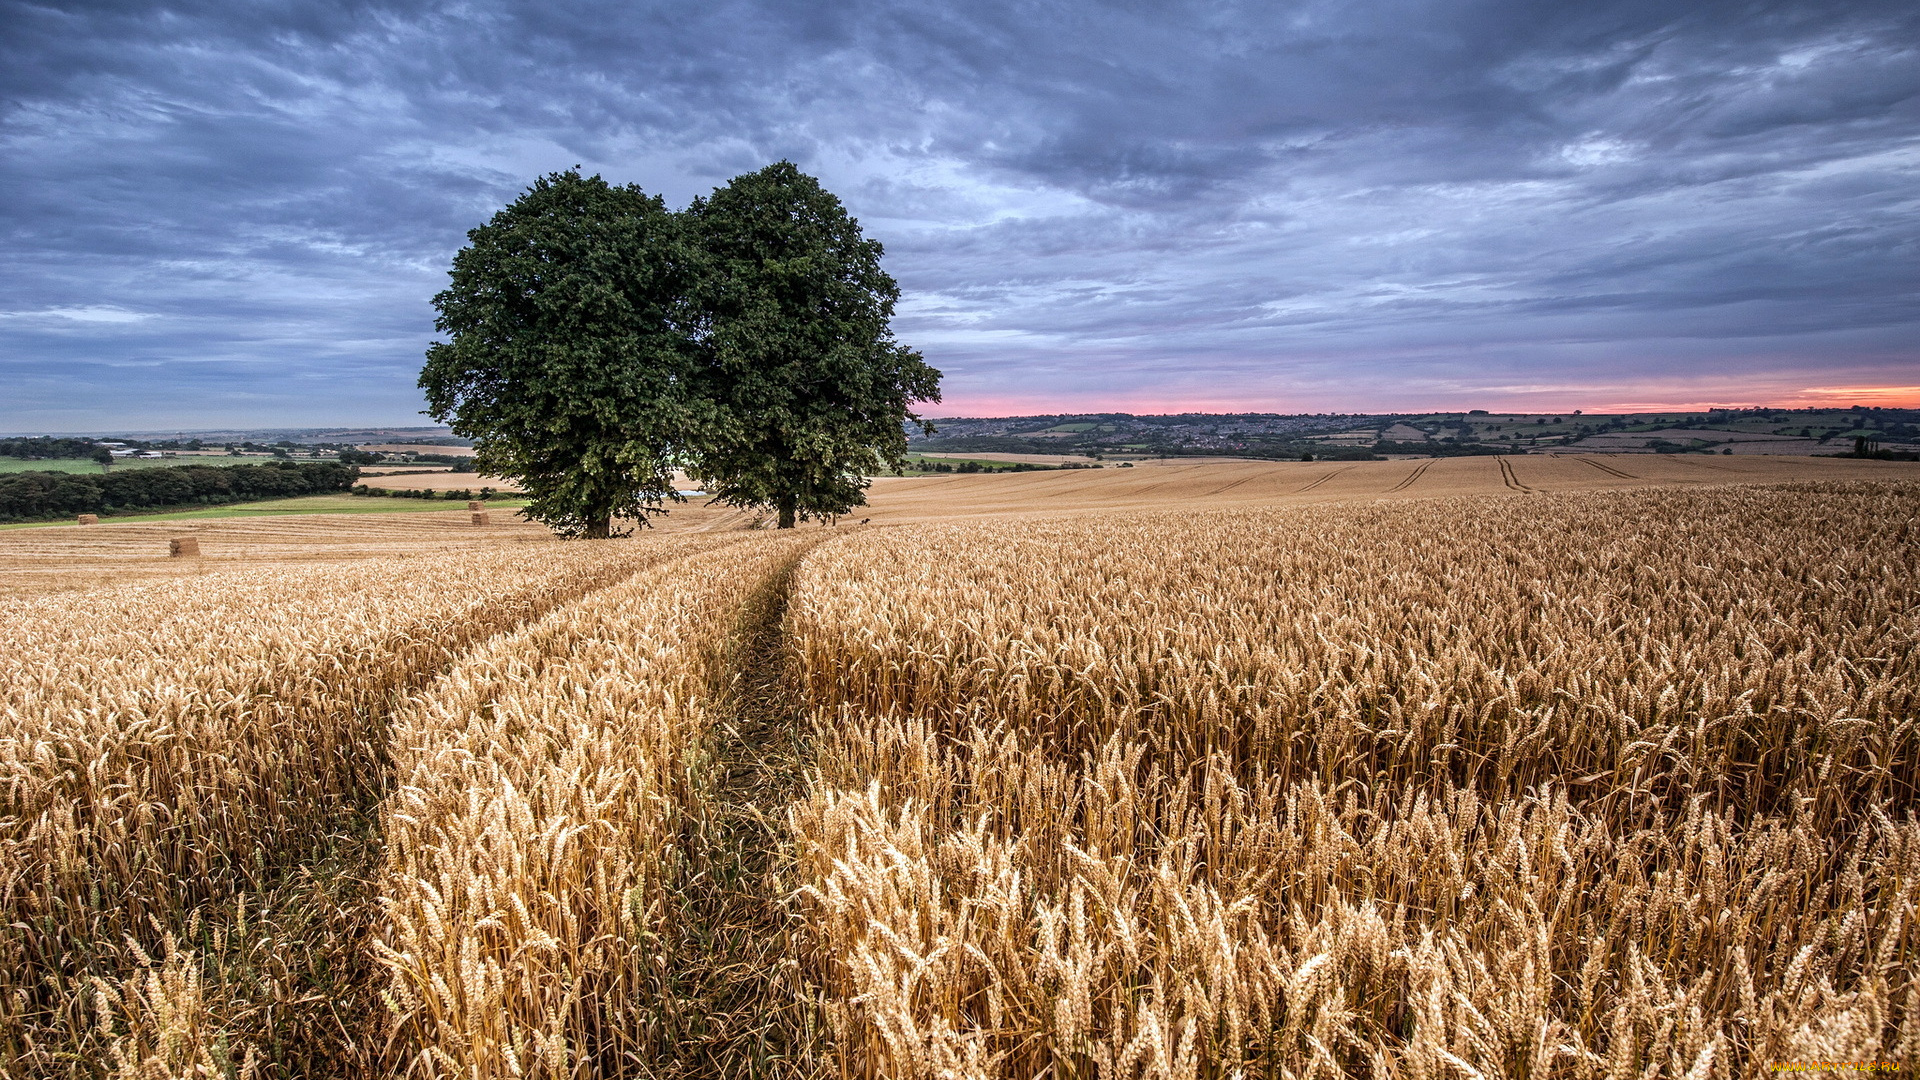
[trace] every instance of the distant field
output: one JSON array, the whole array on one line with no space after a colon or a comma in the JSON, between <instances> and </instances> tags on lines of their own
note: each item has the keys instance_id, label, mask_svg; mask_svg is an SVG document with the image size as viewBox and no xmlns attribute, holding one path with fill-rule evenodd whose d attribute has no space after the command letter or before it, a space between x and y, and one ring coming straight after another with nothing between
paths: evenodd
<instances>
[{"instance_id":1,"label":"distant field","mask_svg":"<svg viewBox=\"0 0 1920 1080\"><path fill-rule=\"evenodd\" d=\"M238 567L394 557L453 549L485 549L504 543L556 544L551 532L518 516L525 498L501 498L488 501L489 524L475 527L464 502L342 495L273 500L165 514L103 517L98 524L81 526L70 521L0 526L0 595L70 589L133 580L163 580ZM757 517L731 508L709 508L693 499L640 535L728 533L747 529ZM183 535L201 540L201 559L169 559L168 540Z\"/></svg>"},{"instance_id":2,"label":"distant field","mask_svg":"<svg viewBox=\"0 0 1920 1080\"><path fill-rule=\"evenodd\" d=\"M408 498L386 498L349 495L314 495L287 499L269 500L153 515L137 515L143 521L207 520L290 515L323 514L417 513L448 510L450 505L446 501ZM489 509L516 509L525 505L525 499L497 499L487 501ZM464 502L457 507L464 512Z\"/></svg>"},{"instance_id":3,"label":"distant field","mask_svg":"<svg viewBox=\"0 0 1920 1080\"><path fill-rule=\"evenodd\" d=\"M1362 462L1291 462L1173 459L1144 461L1128 468L878 478L869 493L870 504L839 520L842 527L1020 516L1078 514L1124 520L1136 514L1169 511L1430 499L1453 496L1520 496L1657 487L1696 488L1808 480L1920 479L1920 465L1850 459L1672 455L1600 456L1568 454ZM500 542L550 542L547 530L518 519L511 509L522 500L493 500L491 526L476 531L463 504L434 500L335 495L250 503L163 515L105 518L99 525L41 524L0 528L0 593L150 576L171 577L233 562L326 560ZM697 496L655 519L649 533L724 533L766 524L766 515L707 505ZM166 558L166 539L184 531L204 538L205 557L184 562ZM443 474L394 478L449 488Z\"/></svg>"},{"instance_id":4,"label":"distant field","mask_svg":"<svg viewBox=\"0 0 1920 1080\"><path fill-rule=\"evenodd\" d=\"M521 489L511 481L496 477L488 477L473 473L458 473L438 471L427 473L415 473L399 475L363 475L361 482L370 487L391 490L426 490L441 492L452 490L467 490L477 492L483 487L492 487L495 491L517 492Z\"/></svg>"},{"instance_id":5,"label":"distant field","mask_svg":"<svg viewBox=\"0 0 1920 1080\"><path fill-rule=\"evenodd\" d=\"M471 447L410 444L364 444L357 447L363 451L394 454L413 453L452 456L472 456L477 452Z\"/></svg>"},{"instance_id":6,"label":"distant field","mask_svg":"<svg viewBox=\"0 0 1920 1080\"><path fill-rule=\"evenodd\" d=\"M1702 487L1729 484L1828 479L1920 479L1920 465L1855 459L1701 455L1580 455L1572 453L1351 462L1191 461L1178 458L1137 462L1137 467L1015 473L876 478L869 496L871 504L850 516L888 523L1007 514L1094 512L1120 515L1166 509L1411 499L1447 496L1599 491L1654 486Z\"/></svg>"},{"instance_id":7,"label":"distant field","mask_svg":"<svg viewBox=\"0 0 1920 1080\"><path fill-rule=\"evenodd\" d=\"M1026 463L1048 465L1071 463L1092 463L1094 459L1085 455L1069 453L1057 454L983 453L972 453L916 452L908 455L909 460L930 460L939 462L956 463L968 461L997 464L1012 463Z\"/></svg>"},{"instance_id":8,"label":"distant field","mask_svg":"<svg viewBox=\"0 0 1920 1080\"><path fill-rule=\"evenodd\" d=\"M266 455L235 457L227 455L210 455L155 459L140 459L128 458L116 459L112 467L114 471L188 465L213 466L225 466L266 463L279 459ZM0 457L0 474L36 471L46 471L98 475L102 474L101 466L96 462L86 459L26 460ZM299 458L294 460L329 460L324 458L318 459Z\"/></svg>"},{"instance_id":9,"label":"distant field","mask_svg":"<svg viewBox=\"0 0 1920 1080\"><path fill-rule=\"evenodd\" d=\"M1665 428L1641 431L1590 435L1568 449L1628 453L1653 453L1653 444L1662 441L1684 446L1697 441L1723 445L1734 453L1791 456L1812 456L1818 454L1838 454L1849 448L1844 441L1823 443L1814 438L1804 438L1761 432L1734 432L1706 429Z\"/></svg>"},{"instance_id":10,"label":"distant field","mask_svg":"<svg viewBox=\"0 0 1920 1080\"><path fill-rule=\"evenodd\" d=\"M55 591L132 581L193 577L211 570L399 557L453 549L483 549L509 542L553 543L549 530L518 517L513 508L493 505L487 526L474 526L464 505L436 501L333 496L254 503L238 514L107 517L95 525L55 524L0 527L0 596ZM204 555L196 559L168 558L168 540L184 536L198 537ZM330 503L340 509L330 512L320 508Z\"/></svg>"},{"instance_id":11,"label":"distant field","mask_svg":"<svg viewBox=\"0 0 1920 1080\"><path fill-rule=\"evenodd\" d=\"M1588 455L1572 454L1350 462L1279 462L1242 459L1156 458L1123 469L1109 460L1105 468L981 474L947 474L875 478L868 503L842 520L893 523L967 517L1078 511L1122 514L1164 509L1354 501L1470 495L1592 491L1654 486L1697 486L1801 480L1920 478L1920 465L1840 458L1673 455ZM445 500L354 496L342 494L273 500L161 514L105 518L97 529L134 521L150 523L300 515L416 514L451 511ZM478 490L487 485L508 496L488 502L495 509L525 505L512 485L499 479L440 472L367 478L372 486L398 490ZM655 529L668 532L744 527L757 516L730 508L706 506L704 497L694 496L653 521ZM957 455L947 460L1003 460L1036 455ZM63 522L0 526L7 530L61 528ZM675 481L690 488L694 481L678 476ZM8 553L0 546L0 567Z\"/></svg>"},{"instance_id":12,"label":"distant field","mask_svg":"<svg viewBox=\"0 0 1920 1080\"><path fill-rule=\"evenodd\" d=\"M103 516L100 524L140 523L331 514L417 513L448 510L451 504L442 500L370 497L341 494L307 496L231 504L200 509L153 513ZM0 530L40 529L72 526L72 520L0 525ZM516 509L525 505L525 498L489 499L489 509Z\"/></svg>"}]
</instances>

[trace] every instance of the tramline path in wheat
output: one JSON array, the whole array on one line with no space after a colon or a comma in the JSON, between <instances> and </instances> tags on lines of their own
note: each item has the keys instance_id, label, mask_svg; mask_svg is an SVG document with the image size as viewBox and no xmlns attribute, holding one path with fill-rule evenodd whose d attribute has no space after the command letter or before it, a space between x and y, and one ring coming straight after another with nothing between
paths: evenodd
<instances>
[{"instance_id":1,"label":"tramline path in wheat","mask_svg":"<svg viewBox=\"0 0 1920 1080\"><path fill-rule=\"evenodd\" d=\"M1630 480L1640 479L1636 474L1630 473L1611 464L1603 462L1591 455L1585 455L1576 459L1602 473L1619 479Z\"/></svg>"},{"instance_id":2,"label":"tramline path in wheat","mask_svg":"<svg viewBox=\"0 0 1920 1080\"><path fill-rule=\"evenodd\" d=\"M1387 489L1385 494L1392 494L1408 489L1418 482L1421 477L1431 466L1431 462L1427 461L1417 466L1406 476L1393 486Z\"/></svg>"},{"instance_id":3,"label":"tramline path in wheat","mask_svg":"<svg viewBox=\"0 0 1920 1080\"><path fill-rule=\"evenodd\" d=\"M741 534L527 550L520 547L363 567L349 579L328 568L212 572L165 585L127 586L0 601L10 727L0 746L9 779L0 886L15 932L0 945L0 1057L13 1075L91 1075L89 1062L107 1062L130 1075L244 1067L248 1057L303 1075L364 1075L387 1038L369 930L374 900L351 895L351 880L370 872L380 849L377 802L393 781L386 764L419 747L404 725L420 706L395 705L407 693L438 701L475 661L456 659L518 626L541 625L660 561L755 539ZM295 926L315 940L275 940ZM306 876L317 859L326 874Z\"/></svg>"}]
</instances>

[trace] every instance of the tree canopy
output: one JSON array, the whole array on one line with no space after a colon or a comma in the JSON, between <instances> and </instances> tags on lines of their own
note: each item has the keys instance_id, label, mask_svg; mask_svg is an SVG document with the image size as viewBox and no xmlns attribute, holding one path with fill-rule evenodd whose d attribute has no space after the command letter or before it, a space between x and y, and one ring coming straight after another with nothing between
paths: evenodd
<instances>
[{"instance_id":1,"label":"tree canopy","mask_svg":"<svg viewBox=\"0 0 1920 1080\"><path fill-rule=\"evenodd\" d=\"M773 509L782 528L805 518L841 514L864 502L866 475L903 461L912 402L939 399L939 373L894 339L889 325L899 288L880 266L881 244L866 238L836 198L790 163L780 162L736 179L677 215L635 186L615 187L573 171L548 175L478 230L454 260L451 286L435 298L438 328L451 339L431 345L421 380L432 414L475 442L475 469L519 480L533 499L526 512L565 535L608 536L617 517L643 520L675 495L671 471L682 467L723 504Z\"/></svg>"},{"instance_id":2,"label":"tree canopy","mask_svg":"<svg viewBox=\"0 0 1920 1080\"><path fill-rule=\"evenodd\" d=\"M880 265L882 249L816 180L784 161L735 179L685 212L702 261L694 298L700 314L703 387L718 409L694 456L693 471L724 504L773 508L783 529L801 518L842 514L863 502L867 474L903 463L912 402L939 400L939 372L894 340L889 324L900 290Z\"/></svg>"},{"instance_id":3,"label":"tree canopy","mask_svg":"<svg viewBox=\"0 0 1920 1080\"><path fill-rule=\"evenodd\" d=\"M435 297L436 327L450 338L430 346L420 381L432 415L475 443L475 471L517 479L531 497L526 513L568 536L608 537L615 517L643 519L671 497L674 454L698 425L699 406L690 389L695 357L684 322L691 267L677 220L656 196L569 171L542 177L522 196L469 235L470 243L454 257L450 287Z\"/></svg>"}]
</instances>

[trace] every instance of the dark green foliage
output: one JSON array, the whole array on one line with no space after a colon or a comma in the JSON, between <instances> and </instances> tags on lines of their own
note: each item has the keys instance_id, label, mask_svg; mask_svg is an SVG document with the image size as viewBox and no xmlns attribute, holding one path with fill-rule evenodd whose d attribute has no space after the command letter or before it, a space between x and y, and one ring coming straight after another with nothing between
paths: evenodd
<instances>
[{"instance_id":1,"label":"dark green foliage","mask_svg":"<svg viewBox=\"0 0 1920 1080\"><path fill-rule=\"evenodd\" d=\"M349 448L339 451L338 458L341 462L351 465L369 465L377 463L383 459L380 454Z\"/></svg>"},{"instance_id":2,"label":"dark green foliage","mask_svg":"<svg viewBox=\"0 0 1920 1080\"><path fill-rule=\"evenodd\" d=\"M477 471L518 479L531 498L525 513L567 536L608 537L613 517L643 518L672 495L672 454L703 416L690 387L694 369L690 338L683 325L690 270L677 221L657 197L570 171L546 176L486 224L469 233L470 244L455 256L449 288L435 297L436 325L450 340L431 345L420 380L432 415L475 443Z\"/></svg>"},{"instance_id":3,"label":"dark green foliage","mask_svg":"<svg viewBox=\"0 0 1920 1080\"><path fill-rule=\"evenodd\" d=\"M41 436L28 437L0 438L0 457L30 460L44 460L93 458L98 447L92 439Z\"/></svg>"},{"instance_id":4,"label":"dark green foliage","mask_svg":"<svg viewBox=\"0 0 1920 1080\"><path fill-rule=\"evenodd\" d=\"M1920 460L1920 455L1913 452L1897 452L1881 447L1878 439L1862 436L1855 436L1852 453L1838 456L1894 461L1913 461Z\"/></svg>"},{"instance_id":5,"label":"dark green foliage","mask_svg":"<svg viewBox=\"0 0 1920 1080\"><path fill-rule=\"evenodd\" d=\"M888 324L899 289L879 265L881 249L816 181L785 161L736 180L677 216L642 191L569 172L549 175L478 230L455 259L451 286L434 300L448 341L431 346L421 380L433 416L475 442L474 470L518 479L532 497L526 513L568 536L608 536L615 517L641 519L673 497L672 467L683 465L723 504L777 509L782 528L799 518L840 514L864 502L865 476L903 463L911 402L938 399L938 373L893 339Z\"/></svg>"},{"instance_id":6,"label":"dark green foliage","mask_svg":"<svg viewBox=\"0 0 1920 1080\"><path fill-rule=\"evenodd\" d=\"M900 290L880 265L882 245L863 236L858 224L818 182L784 161L739 178L689 207L685 214L702 260L693 300L700 316L701 390L718 407L692 447L691 471L722 504L774 509L783 529L800 519L838 515L864 503L865 476L904 465L911 403L939 400L938 373L915 352L894 342L889 323Z\"/></svg>"},{"instance_id":7,"label":"dark green foliage","mask_svg":"<svg viewBox=\"0 0 1920 1080\"><path fill-rule=\"evenodd\" d=\"M99 476L51 472L24 472L0 475L0 522L43 520L83 513L99 513L200 504L214 504L347 491L357 481L358 469L344 464L325 462L229 466L185 466L131 470Z\"/></svg>"}]
</instances>

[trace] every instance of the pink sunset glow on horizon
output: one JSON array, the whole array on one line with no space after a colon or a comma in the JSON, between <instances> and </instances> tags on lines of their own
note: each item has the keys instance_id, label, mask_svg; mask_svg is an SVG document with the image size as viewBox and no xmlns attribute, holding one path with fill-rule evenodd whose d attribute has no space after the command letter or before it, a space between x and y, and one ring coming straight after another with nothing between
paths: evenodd
<instances>
[{"instance_id":1,"label":"pink sunset glow on horizon","mask_svg":"<svg viewBox=\"0 0 1920 1080\"><path fill-rule=\"evenodd\" d=\"M1291 399L1264 398L1180 397L1147 395L999 394L951 394L940 403L922 403L918 410L923 417L993 417L1096 414L1169 415L1192 413L1353 414L1400 414L1459 413L1473 409L1524 414L1690 412L1763 408L1784 409L1873 407L1920 408L1920 386L1826 386L1762 395L1624 397L1616 389L1583 397L1564 393L1537 397L1496 393L1419 400L1325 400L1303 396Z\"/></svg>"}]
</instances>

